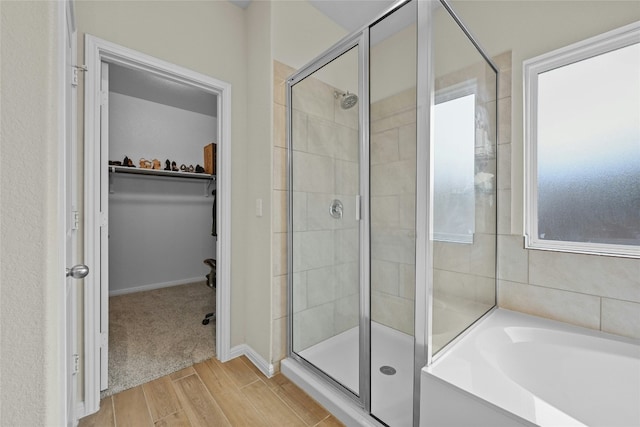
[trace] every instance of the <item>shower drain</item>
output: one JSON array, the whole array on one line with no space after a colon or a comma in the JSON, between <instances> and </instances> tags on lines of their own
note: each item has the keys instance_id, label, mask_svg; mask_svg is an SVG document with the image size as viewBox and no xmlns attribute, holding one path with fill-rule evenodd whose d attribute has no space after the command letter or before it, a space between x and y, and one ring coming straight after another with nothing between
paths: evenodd
<instances>
[{"instance_id":1,"label":"shower drain","mask_svg":"<svg viewBox=\"0 0 640 427\"><path fill-rule=\"evenodd\" d=\"M390 366L386 366L386 365L380 367L380 372L385 375L395 375L396 373L396 369Z\"/></svg>"}]
</instances>

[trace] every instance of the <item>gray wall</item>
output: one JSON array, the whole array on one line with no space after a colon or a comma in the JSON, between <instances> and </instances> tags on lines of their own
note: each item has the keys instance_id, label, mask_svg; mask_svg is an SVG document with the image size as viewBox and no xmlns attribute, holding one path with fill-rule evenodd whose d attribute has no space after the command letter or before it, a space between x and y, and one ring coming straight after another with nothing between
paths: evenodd
<instances>
[{"instance_id":1,"label":"gray wall","mask_svg":"<svg viewBox=\"0 0 640 427\"><path fill-rule=\"evenodd\" d=\"M215 238L211 235L213 198L209 195L216 183L200 180L120 174L110 174L109 212L109 293L113 295L187 283L204 279L209 270L203 263L204 258L215 258ZM109 159L122 160L125 155L130 156L136 165L141 157L148 159L159 158L164 168L164 160L168 158L187 165L203 164L203 147L215 140L217 121L214 117L112 92L109 99Z\"/></svg>"}]
</instances>

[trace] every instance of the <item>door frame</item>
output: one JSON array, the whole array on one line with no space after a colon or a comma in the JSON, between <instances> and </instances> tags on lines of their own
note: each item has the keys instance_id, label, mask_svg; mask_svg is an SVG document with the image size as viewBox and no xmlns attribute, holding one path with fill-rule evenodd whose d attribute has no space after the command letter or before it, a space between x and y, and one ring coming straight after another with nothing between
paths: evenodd
<instances>
[{"instance_id":1,"label":"door frame","mask_svg":"<svg viewBox=\"0 0 640 427\"><path fill-rule=\"evenodd\" d=\"M109 198L100 182L107 177L107 159L101 160L100 125L101 96L100 92L101 62L116 64L154 74L216 94L218 98L219 121L217 143L219 164L217 168L217 208L218 238L216 244L217 272L216 297L216 357L223 362L230 358L230 352L231 208L231 84L93 36L85 33L85 63L86 67L84 91L84 247L85 263L91 267L93 272L85 280L84 305L84 400L85 416L98 411L100 402L100 364L102 343L108 340L108 324L101 326L101 312L107 308L108 296L108 284L105 279L107 266L104 262L106 255L101 248L100 235L104 228L108 229L108 217L101 212L100 205Z\"/></svg>"},{"instance_id":2,"label":"door frame","mask_svg":"<svg viewBox=\"0 0 640 427\"><path fill-rule=\"evenodd\" d=\"M287 311L288 315L287 330L287 356L322 378L346 397L369 413L371 404L370 383L371 356L370 323L371 319L370 276L370 202L369 121L369 25L347 37L332 47L323 54L294 73L286 80L287 178L288 197L287 206L287 273ZM292 99L294 86L354 48L358 48L358 120L359 126L358 145L359 179L357 201L359 213L358 241L359 249L359 314L358 318L359 374L358 393L353 392L330 375L296 353L293 347L294 323L293 291L294 281L294 261L293 193L294 184Z\"/></svg>"}]
</instances>

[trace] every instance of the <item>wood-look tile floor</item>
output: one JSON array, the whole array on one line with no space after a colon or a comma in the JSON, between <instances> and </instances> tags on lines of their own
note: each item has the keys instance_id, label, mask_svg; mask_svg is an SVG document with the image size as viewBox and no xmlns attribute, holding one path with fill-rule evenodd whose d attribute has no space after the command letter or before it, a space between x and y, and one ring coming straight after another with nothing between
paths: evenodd
<instances>
[{"instance_id":1,"label":"wood-look tile floor","mask_svg":"<svg viewBox=\"0 0 640 427\"><path fill-rule=\"evenodd\" d=\"M316 426L321 427L344 426L336 418L303 391L281 374L267 379L246 357L242 356L222 364L214 358L134 388L116 394L102 400L99 412L80 420L79 427L95 427L191 426L195 427L240 426Z\"/></svg>"}]
</instances>

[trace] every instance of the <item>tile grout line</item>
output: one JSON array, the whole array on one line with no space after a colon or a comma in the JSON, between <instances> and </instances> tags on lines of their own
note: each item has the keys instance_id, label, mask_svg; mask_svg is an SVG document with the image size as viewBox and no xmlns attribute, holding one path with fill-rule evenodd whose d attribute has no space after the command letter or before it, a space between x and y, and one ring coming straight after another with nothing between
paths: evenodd
<instances>
[{"instance_id":1,"label":"tile grout line","mask_svg":"<svg viewBox=\"0 0 640 427\"><path fill-rule=\"evenodd\" d=\"M258 408L254 404L242 390L252 384L254 384L258 381L262 382L267 388L269 392L285 404L285 406L289 408L293 413L295 415L300 418L304 425L309 425L303 420L302 420L295 410L288 405L275 393L273 391L272 387L256 374L257 379L254 381L240 388L240 390L248 403L260 414L264 416L263 412ZM246 360L241 359L242 363L243 363L247 366ZM251 369L251 367L248 368ZM249 361L251 364L250 360Z\"/></svg>"},{"instance_id":2,"label":"tile grout line","mask_svg":"<svg viewBox=\"0 0 640 427\"><path fill-rule=\"evenodd\" d=\"M317 427L318 426L331 417L332 415L330 412L328 415L317 423L316 424L315 423L313 427Z\"/></svg>"},{"instance_id":3,"label":"tile grout line","mask_svg":"<svg viewBox=\"0 0 640 427\"><path fill-rule=\"evenodd\" d=\"M113 396L109 396L111 403L113 418L113 423L114 427L117 427L117 423L115 409L115 404Z\"/></svg>"},{"instance_id":4,"label":"tile grout line","mask_svg":"<svg viewBox=\"0 0 640 427\"><path fill-rule=\"evenodd\" d=\"M195 369L194 368L195 374L196 376L213 401L214 403L218 408L226 421L228 422L229 426L233 426L231 422L218 402L213 394L206 385ZM211 369L207 367L209 366L204 366L208 369Z\"/></svg>"},{"instance_id":5,"label":"tile grout line","mask_svg":"<svg viewBox=\"0 0 640 427\"><path fill-rule=\"evenodd\" d=\"M277 398L287 407L291 410L293 414L301 420L304 425L309 426L310 426L298 413L294 408L293 408L267 385L267 388L268 386L270 392Z\"/></svg>"},{"instance_id":6,"label":"tile grout line","mask_svg":"<svg viewBox=\"0 0 640 427\"><path fill-rule=\"evenodd\" d=\"M241 388L239 391L246 402L252 407L253 407L257 414L261 416L265 417L265 415L252 401L244 392ZM259 377L257 381L261 381L262 381ZM253 385L256 381L255 381L251 383ZM250 385L248 383L247 386Z\"/></svg>"},{"instance_id":7,"label":"tile grout line","mask_svg":"<svg viewBox=\"0 0 640 427\"><path fill-rule=\"evenodd\" d=\"M140 385L140 387L142 391L144 400L145 400L145 405L147 409L147 414L148 412L151 422L151 427L153 427L155 424L153 417L152 413L151 415L151 410L145 389L144 384L142 385Z\"/></svg>"}]
</instances>

